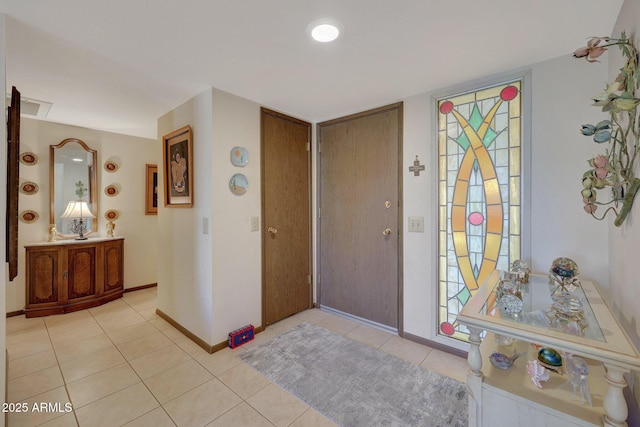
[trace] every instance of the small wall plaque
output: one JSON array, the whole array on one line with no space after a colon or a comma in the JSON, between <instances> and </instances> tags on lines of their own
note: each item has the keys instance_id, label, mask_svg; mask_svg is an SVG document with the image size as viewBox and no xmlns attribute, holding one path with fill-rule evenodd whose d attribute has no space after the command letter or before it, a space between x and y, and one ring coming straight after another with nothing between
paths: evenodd
<instances>
[{"instance_id":1,"label":"small wall plaque","mask_svg":"<svg viewBox=\"0 0 640 427\"><path fill-rule=\"evenodd\" d=\"M243 167L247 165L249 160L247 148L236 146L232 148L230 155L231 162L234 166Z\"/></svg>"},{"instance_id":2,"label":"small wall plaque","mask_svg":"<svg viewBox=\"0 0 640 427\"><path fill-rule=\"evenodd\" d=\"M425 170L425 165L421 165L417 155L414 161L412 166L409 167L409 171L414 173L414 176L420 176L420 172Z\"/></svg>"},{"instance_id":3,"label":"small wall plaque","mask_svg":"<svg viewBox=\"0 0 640 427\"><path fill-rule=\"evenodd\" d=\"M244 174L238 173L232 176L229 182L229 187L232 193L236 195L241 195L245 194L248 188L248 179Z\"/></svg>"}]
</instances>

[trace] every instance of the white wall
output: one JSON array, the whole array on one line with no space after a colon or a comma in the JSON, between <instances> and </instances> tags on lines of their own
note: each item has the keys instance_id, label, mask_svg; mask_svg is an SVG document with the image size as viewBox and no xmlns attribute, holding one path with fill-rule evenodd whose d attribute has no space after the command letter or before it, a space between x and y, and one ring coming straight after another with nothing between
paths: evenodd
<instances>
[{"instance_id":1,"label":"white wall","mask_svg":"<svg viewBox=\"0 0 640 427\"><path fill-rule=\"evenodd\" d=\"M566 56L531 65L531 160L532 164L530 216L532 220L530 232L530 263L534 271L545 273L555 257L566 256L576 260L583 277L593 279L604 286L608 285L607 225L603 222L595 221L584 212L580 193L582 173L588 168L587 160L597 152L595 144L578 132L582 124L599 120L598 110L590 106L590 97L601 90L607 72L605 64L587 64L572 58L569 51ZM437 227L436 172L436 141L433 117L435 105L430 94L421 94L404 100L404 205L405 225L409 216L425 216L425 234L404 232L404 331L428 339L435 338L436 280L436 231ZM428 171L417 178L407 171L417 154Z\"/></svg>"},{"instance_id":2,"label":"white wall","mask_svg":"<svg viewBox=\"0 0 640 427\"><path fill-rule=\"evenodd\" d=\"M157 283L157 217L145 215L145 163L158 163L161 157L157 155L158 141L37 120L21 117L20 152L31 151L39 157L39 163L31 166L20 164L20 182L33 181L40 187L35 195L19 194L19 211L30 209L39 213L38 222L27 224L19 222L19 268L17 278L7 284L5 309L9 312L25 309L25 261L24 244L47 241L49 220L49 146L57 144L68 137L82 139L90 148L97 150L97 166L99 207L98 218L98 235L106 236L104 213L110 209L118 210L121 216L116 221L115 235L125 236L124 280L125 288ZM114 173L107 173L102 166L106 160L116 160L121 167ZM116 197L109 197L104 194L104 188L110 184L118 184L121 191Z\"/></svg>"},{"instance_id":3,"label":"white wall","mask_svg":"<svg viewBox=\"0 0 640 427\"><path fill-rule=\"evenodd\" d=\"M213 136L212 128L213 90L207 90L158 119L158 134L160 138L186 125L190 125L193 132L193 165L189 165L193 189L193 208L164 207L164 196L159 198L158 221L159 233L158 272L158 291L157 308L204 341L211 344L213 337L212 284L213 264L213 235L209 224L209 234L204 233L203 221L208 220L210 225L213 214L212 188L214 163L212 146ZM159 183L164 183L164 169L159 166L158 175ZM162 147L158 147L158 157L162 157Z\"/></svg>"},{"instance_id":4,"label":"white wall","mask_svg":"<svg viewBox=\"0 0 640 427\"><path fill-rule=\"evenodd\" d=\"M0 402L6 402L5 394L6 374L6 311L5 304L0 303ZM5 15L0 12L0 83L4 89L6 86L5 61ZM6 245L2 244L0 248L0 302L5 294L6 284L8 281L8 272L6 261ZM6 188L7 166L6 160L7 156L6 143L0 144L0 188ZM0 241L6 242L6 215L0 214ZM6 120L0 120L0 136L4 142L7 136ZM6 196L0 199L0 212L6 212ZM0 427L5 427L5 417L3 413L0 417ZM6 107L6 101L1 104Z\"/></svg>"},{"instance_id":5,"label":"white wall","mask_svg":"<svg viewBox=\"0 0 640 427\"><path fill-rule=\"evenodd\" d=\"M256 103L222 91L214 89L213 100L213 148L214 170L212 186L213 203L215 213L213 217L213 306L214 312L213 345L226 340L229 332L248 324L261 325L262 288L261 275L261 232L250 232L250 220L252 216L261 217L260 156L260 106ZM228 186L229 180L236 173L246 174L249 184L249 190L242 196L232 194ZM230 161L230 152L234 146L241 146L246 148L249 154L249 161L246 167L241 168L233 166Z\"/></svg>"},{"instance_id":6,"label":"white wall","mask_svg":"<svg viewBox=\"0 0 640 427\"><path fill-rule=\"evenodd\" d=\"M610 274L611 296L614 308L622 313L622 319L627 329L634 337L638 344L640 333L640 317L638 307L640 299L640 280L637 268L640 239L640 197L636 196L634 205L628 217L620 228L615 227L612 220L608 221L609 225L610 241L609 245L611 256ZM622 30L634 40L636 47L640 46L640 0L626 0L623 5L617 22L611 35L613 37L618 37ZM623 59L618 49L611 48L608 53L609 57L609 68L608 81L613 81L617 75L623 63ZM636 176L640 175L637 169Z\"/></svg>"},{"instance_id":7,"label":"white wall","mask_svg":"<svg viewBox=\"0 0 640 427\"><path fill-rule=\"evenodd\" d=\"M229 332L247 324L261 325L261 247L260 232L250 232L250 217L260 215L260 106L253 102L216 89L209 89L159 119L159 135L164 135L187 124L192 125L194 137L194 150L195 192L193 208L159 208L160 245L164 248L159 255L158 308L211 346L226 341ZM249 190L242 196L232 195L228 186L231 175L244 172L249 182ZM234 167L230 161L230 151L236 145L246 147L249 153L249 164L243 168ZM209 223L209 233L204 235L204 221Z\"/></svg>"},{"instance_id":8,"label":"white wall","mask_svg":"<svg viewBox=\"0 0 640 427\"><path fill-rule=\"evenodd\" d=\"M592 96L602 91L606 75L606 64L595 63L591 64L568 55L556 59L536 64L533 69L532 154L532 204L531 208L532 228L531 238L532 266L535 271L546 272L554 259L561 256L569 257L577 262L582 277L592 279L604 287L608 287L609 256L607 247L608 237L606 222L596 220L584 212L581 193L583 173L589 169L588 160L601 152L602 146L578 131L583 123L596 123L604 118L598 108L592 106ZM586 42L578 39L576 49Z\"/></svg>"}]
</instances>

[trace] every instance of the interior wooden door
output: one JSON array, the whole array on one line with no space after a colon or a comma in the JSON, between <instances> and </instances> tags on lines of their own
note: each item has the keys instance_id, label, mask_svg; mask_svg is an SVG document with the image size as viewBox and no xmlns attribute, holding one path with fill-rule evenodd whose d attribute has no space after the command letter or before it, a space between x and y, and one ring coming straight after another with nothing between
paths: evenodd
<instances>
[{"instance_id":1,"label":"interior wooden door","mask_svg":"<svg viewBox=\"0 0 640 427\"><path fill-rule=\"evenodd\" d=\"M262 168L262 215L263 271L263 325L268 325L296 313L312 307L311 276L311 209L310 187L311 177L310 146L311 124L264 108L261 110Z\"/></svg>"},{"instance_id":2,"label":"interior wooden door","mask_svg":"<svg viewBox=\"0 0 640 427\"><path fill-rule=\"evenodd\" d=\"M318 295L320 305L359 317L393 329L400 329L400 295L401 291L399 275L400 255L400 198L401 178L399 172L399 164L401 157L402 104L398 103L359 114L318 124L320 184L319 199L319 249L320 253Z\"/></svg>"}]
</instances>

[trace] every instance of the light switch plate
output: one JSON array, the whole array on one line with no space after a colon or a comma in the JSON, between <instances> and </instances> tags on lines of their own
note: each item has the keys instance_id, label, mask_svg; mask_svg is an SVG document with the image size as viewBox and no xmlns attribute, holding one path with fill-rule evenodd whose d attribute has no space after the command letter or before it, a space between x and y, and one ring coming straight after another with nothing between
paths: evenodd
<instances>
[{"instance_id":1,"label":"light switch plate","mask_svg":"<svg viewBox=\"0 0 640 427\"><path fill-rule=\"evenodd\" d=\"M408 231L411 232L419 232L423 233L424 231L424 217L409 217L408 220Z\"/></svg>"},{"instance_id":2,"label":"light switch plate","mask_svg":"<svg viewBox=\"0 0 640 427\"><path fill-rule=\"evenodd\" d=\"M257 231L259 231L259 217L253 216L255 217L251 217L251 230L252 232Z\"/></svg>"}]
</instances>

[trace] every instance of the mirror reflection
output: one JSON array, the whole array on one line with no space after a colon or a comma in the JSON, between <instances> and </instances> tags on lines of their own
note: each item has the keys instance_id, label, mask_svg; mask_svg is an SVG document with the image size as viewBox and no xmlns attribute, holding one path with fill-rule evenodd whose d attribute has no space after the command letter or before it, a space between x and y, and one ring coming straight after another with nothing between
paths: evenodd
<instances>
[{"instance_id":1,"label":"mirror reflection","mask_svg":"<svg viewBox=\"0 0 640 427\"><path fill-rule=\"evenodd\" d=\"M97 151L89 148L83 141L73 138L64 139L60 144L50 146L50 224L55 224L59 236L69 238L85 235L97 231L97 215L98 211L97 198L97 177L96 173ZM66 211L72 207L82 204L77 202L86 202L85 212L81 213L82 218L74 214L67 215ZM86 230L78 230L78 222L85 224Z\"/></svg>"}]
</instances>

